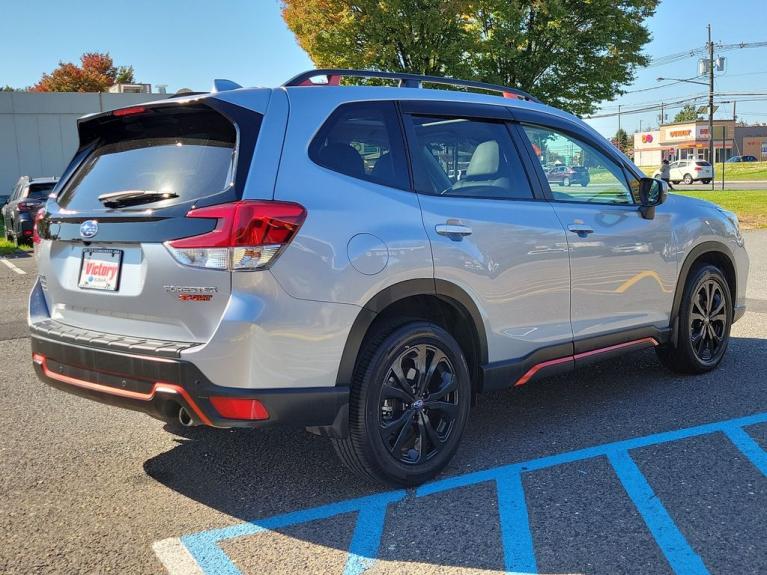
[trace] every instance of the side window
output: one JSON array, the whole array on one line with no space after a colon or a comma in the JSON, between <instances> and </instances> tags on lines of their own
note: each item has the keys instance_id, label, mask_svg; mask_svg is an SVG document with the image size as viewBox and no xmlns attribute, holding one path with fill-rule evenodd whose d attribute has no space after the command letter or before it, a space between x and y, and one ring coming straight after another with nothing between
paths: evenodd
<instances>
[{"instance_id":1,"label":"side window","mask_svg":"<svg viewBox=\"0 0 767 575\"><path fill-rule=\"evenodd\" d=\"M573 137L549 128L524 124L523 128L531 144L533 150L543 166L555 164L561 165L561 170L553 178L550 171L547 177L553 198L560 201L618 204L634 204L633 196L622 167L592 146Z\"/></svg>"},{"instance_id":2,"label":"side window","mask_svg":"<svg viewBox=\"0 0 767 575\"><path fill-rule=\"evenodd\" d=\"M416 190L421 193L433 195L498 199L532 199L533 195L526 175L507 127L504 123L458 117L439 117L414 115L405 117L414 139L410 144Z\"/></svg>"},{"instance_id":3,"label":"side window","mask_svg":"<svg viewBox=\"0 0 767 575\"><path fill-rule=\"evenodd\" d=\"M331 170L356 178L387 186L403 189L409 189L409 180L401 130L393 102L366 102L348 104L338 108L323 126L309 147L309 156L316 163Z\"/></svg>"}]
</instances>

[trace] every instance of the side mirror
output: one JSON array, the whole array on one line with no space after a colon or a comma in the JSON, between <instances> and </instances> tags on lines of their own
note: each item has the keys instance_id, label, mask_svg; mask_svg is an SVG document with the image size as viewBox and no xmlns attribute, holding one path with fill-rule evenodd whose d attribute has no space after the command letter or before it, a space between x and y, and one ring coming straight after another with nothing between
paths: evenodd
<instances>
[{"instance_id":1,"label":"side mirror","mask_svg":"<svg viewBox=\"0 0 767 575\"><path fill-rule=\"evenodd\" d=\"M662 180L651 178L641 178L639 182L640 208L642 215L645 219L653 219L655 215L655 210L656 206L660 205L666 201L668 192L668 184Z\"/></svg>"}]
</instances>

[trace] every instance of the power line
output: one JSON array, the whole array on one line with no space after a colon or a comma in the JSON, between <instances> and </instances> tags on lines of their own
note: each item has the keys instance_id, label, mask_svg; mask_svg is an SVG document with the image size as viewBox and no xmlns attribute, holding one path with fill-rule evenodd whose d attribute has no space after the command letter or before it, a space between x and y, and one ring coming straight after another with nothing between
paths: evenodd
<instances>
[{"instance_id":1,"label":"power line","mask_svg":"<svg viewBox=\"0 0 767 575\"><path fill-rule=\"evenodd\" d=\"M689 58L706 54L708 49L707 46L703 46L694 48L681 52L651 59L647 67L655 67L672 63ZM718 43L714 43L714 48L720 52L725 52L739 49L767 47L767 42L745 42L730 44Z\"/></svg>"},{"instance_id":2,"label":"power line","mask_svg":"<svg viewBox=\"0 0 767 575\"><path fill-rule=\"evenodd\" d=\"M588 116L584 119L594 119L620 116L649 112L661 109L662 107L671 109L679 107L686 104L707 98L706 94L697 95L670 101L658 102L645 106L640 106L636 108L629 108L621 107L621 112L610 112ZM731 103L733 97L737 97L737 102L763 101L767 100L767 93L755 92L715 92L714 94L717 104ZM725 100L722 98L730 98ZM742 96L749 96L745 98Z\"/></svg>"}]
</instances>

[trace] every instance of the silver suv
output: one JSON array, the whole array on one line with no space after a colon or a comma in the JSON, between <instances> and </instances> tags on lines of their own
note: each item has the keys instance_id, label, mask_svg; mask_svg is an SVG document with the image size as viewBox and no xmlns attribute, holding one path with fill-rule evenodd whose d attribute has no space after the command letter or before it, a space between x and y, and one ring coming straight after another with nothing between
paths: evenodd
<instances>
[{"instance_id":1,"label":"silver suv","mask_svg":"<svg viewBox=\"0 0 767 575\"><path fill-rule=\"evenodd\" d=\"M434 477L456 453L475 394L518 386L616 354L653 347L664 364L681 373L700 373L716 368L727 348L731 324L743 315L748 260L736 217L709 203L668 194L663 182L643 177L637 167L582 121L511 88L439 78L345 70L314 70L273 89L244 89L222 81L217 91L90 115L79 121L80 146L37 223L39 278L31 294L29 316L35 369L42 380L58 388L190 425L258 427L280 423L297 425L331 438L342 461L364 477L413 486ZM589 169L586 186L550 186L543 166L556 163ZM400 85L375 87L338 85L341 76L371 76ZM459 85L461 92L422 88L422 83Z\"/></svg>"}]
</instances>

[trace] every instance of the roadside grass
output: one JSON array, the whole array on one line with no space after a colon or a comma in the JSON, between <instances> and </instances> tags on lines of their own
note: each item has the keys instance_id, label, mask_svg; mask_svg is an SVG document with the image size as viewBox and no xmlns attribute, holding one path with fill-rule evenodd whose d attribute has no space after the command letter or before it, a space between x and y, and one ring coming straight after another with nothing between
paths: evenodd
<instances>
[{"instance_id":1,"label":"roadside grass","mask_svg":"<svg viewBox=\"0 0 767 575\"><path fill-rule=\"evenodd\" d=\"M19 249L15 246L13 242L7 240L5 234L5 229L1 218L0 221L0 257L12 256L19 253L19 251L28 251L32 249L31 247L25 246Z\"/></svg>"},{"instance_id":2,"label":"roadside grass","mask_svg":"<svg viewBox=\"0 0 767 575\"><path fill-rule=\"evenodd\" d=\"M18 253L19 251L13 243L4 239L0 239L0 257L12 256Z\"/></svg>"},{"instance_id":3,"label":"roadside grass","mask_svg":"<svg viewBox=\"0 0 767 575\"><path fill-rule=\"evenodd\" d=\"M767 190L725 190L712 191L683 191L675 190L670 193L707 200L735 213L740 221L742 229L762 229L767 228Z\"/></svg>"},{"instance_id":4,"label":"roadside grass","mask_svg":"<svg viewBox=\"0 0 767 575\"><path fill-rule=\"evenodd\" d=\"M742 229L762 229L767 228L767 190L750 190L682 191L677 187L669 193L702 199L716 204L729 211L733 212L738 216ZM619 200L625 197L624 188L620 186L596 188L583 188L579 185L564 187L552 185L552 191L555 198L563 200L577 199L581 196L591 197L598 191L601 200L606 201L613 199Z\"/></svg>"},{"instance_id":5,"label":"roadside grass","mask_svg":"<svg viewBox=\"0 0 767 575\"><path fill-rule=\"evenodd\" d=\"M744 162L740 163L728 163L724 166L725 182L730 181L747 181L752 180L754 181L767 180L767 162ZM660 167L658 166L643 166L639 168L648 176L651 177L655 171ZM715 178L721 178L723 164L717 163L715 166Z\"/></svg>"}]
</instances>

